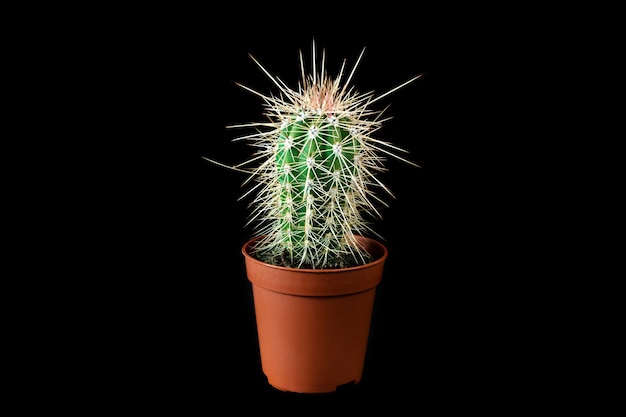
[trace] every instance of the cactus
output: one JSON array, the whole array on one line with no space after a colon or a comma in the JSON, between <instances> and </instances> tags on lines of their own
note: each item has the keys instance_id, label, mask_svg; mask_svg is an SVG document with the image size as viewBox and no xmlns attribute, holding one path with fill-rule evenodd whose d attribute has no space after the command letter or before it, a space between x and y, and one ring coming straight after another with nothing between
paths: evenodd
<instances>
[{"instance_id":1,"label":"cactus","mask_svg":"<svg viewBox=\"0 0 626 417\"><path fill-rule=\"evenodd\" d=\"M413 165L417 164L399 156L404 150L372 136L382 125L381 111L370 110L369 106L381 98L419 78L421 74L375 98L372 93L360 94L348 85L364 52L364 48L347 79L343 82L345 59L337 78L331 79L324 69L325 53L318 73L315 46L313 41L313 70L311 75L305 77L304 62L300 51L302 78L298 91L292 90L277 78L272 76L251 54L252 59L280 90L280 96L267 96L241 84L237 85L263 98L268 121L234 126L230 128L255 127L257 132L234 139L250 141L257 151L249 160L230 168L250 174L246 183L253 180L258 183L243 196L256 192L248 225L256 222L256 233L263 238L255 246L254 256L263 261L276 265L300 268L339 268L364 264L371 261L370 255L359 247L355 235L370 235L374 232L370 226L371 217L382 218L377 206L387 204L372 191L379 187L393 197L390 191L377 177L384 169L385 156L391 156ZM205 158L220 165L224 164Z\"/></svg>"}]
</instances>

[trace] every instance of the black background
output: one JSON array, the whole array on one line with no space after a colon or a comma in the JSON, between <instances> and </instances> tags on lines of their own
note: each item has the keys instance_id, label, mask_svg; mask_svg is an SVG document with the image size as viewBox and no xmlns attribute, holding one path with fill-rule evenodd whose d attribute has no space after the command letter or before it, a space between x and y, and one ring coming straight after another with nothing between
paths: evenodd
<instances>
[{"instance_id":1,"label":"black background","mask_svg":"<svg viewBox=\"0 0 626 417\"><path fill-rule=\"evenodd\" d=\"M101 98L89 121L94 143L99 150L98 179L89 185L89 203L105 213L85 235L100 243L96 256L90 249L84 259L93 275L84 308L97 311L83 327L83 354L78 380L86 380L80 394L101 406L115 408L128 401L134 410L150 409L247 410L301 412L302 405L315 412L339 406L345 411L375 407L407 410L493 407L497 404L517 404L521 398L542 396L540 389L520 382L533 371L534 345L520 336L533 307L524 306L526 265L510 242L510 234L526 228L526 220L508 216L511 207L527 204L510 191L517 186L521 158L510 150L521 145L522 126L506 124L507 115L500 97L512 88L503 70L512 63L492 56L482 26L462 25L463 14L379 7L363 14L321 5L315 11L273 14L269 6L253 10L232 3L219 10L134 10L98 22L98 31L82 45L85 72L91 80L84 94ZM333 394L307 395L280 392L268 385L260 366L250 283L246 280L241 247L253 234L245 225L248 200L239 201L244 176L206 162L204 156L232 164L246 159L252 149L231 140L241 133L225 126L263 120L261 99L234 84L240 82L266 95L278 90L249 57L252 53L269 71L295 89L300 76L299 50L310 64L312 41L327 53L327 70L334 76L345 58L350 69L363 48L367 48L352 83L358 91L383 93L420 73L423 77L375 104L393 118L385 123L378 136L407 150L420 169L389 159L390 171L381 177L395 195L374 227L384 238L390 254L377 293L363 378L357 385ZM499 140L503 134L512 138L506 146Z\"/></svg>"}]
</instances>

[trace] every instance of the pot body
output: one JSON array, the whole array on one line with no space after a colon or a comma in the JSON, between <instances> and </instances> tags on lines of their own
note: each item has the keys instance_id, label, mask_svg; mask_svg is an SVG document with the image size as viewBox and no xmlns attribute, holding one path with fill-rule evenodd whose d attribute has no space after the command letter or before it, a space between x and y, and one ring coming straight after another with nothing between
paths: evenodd
<instances>
[{"instance_id":1,"label":"pot body","mask_svg":"<svg viewBox=\"0 0 626 417\"><path fill-rule=\"evenodd\" d=\"M283 391L306 393L320 393L333 392L341 385L360 382L363 372L376 288L382 278L384 263L387 257L387 250L384 245L372 239L359 236L359 242L375 257L373 262L355 267L340 269L300 269L280 267L264 263L250 256L249 249L256 239L252 239L243 246L247 275L252 287L262 368L271 386Z\"/></svg>"}]
</instances>

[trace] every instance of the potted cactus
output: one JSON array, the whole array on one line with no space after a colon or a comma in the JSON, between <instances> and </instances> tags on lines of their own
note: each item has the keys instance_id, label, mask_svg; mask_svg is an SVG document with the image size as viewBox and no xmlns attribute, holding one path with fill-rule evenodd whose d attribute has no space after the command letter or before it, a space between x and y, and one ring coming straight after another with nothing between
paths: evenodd
<instances>
[{"instance_id":1,"label":"potted cactus","mask_svg":"<svg viewBox=\"0 0 626 417\"><path fill-rule=\"evenodd\" d=\"M254 196L249 223L254 225L255 234L242 248L248 278L252 287L262 369L271 385L279 390L303 393L333 392L342 385L361 381L376 286L381 281L387 250L370 225L373 218L380 218L380 206L385 201L374 193L376 188L392 195L377 175L383 171L386 157L393 157L415 166L413 162L400 155L406 151L373 136L383 123L382 112L370 109L372 104L419 78L420 74L381 95L360 94L349 84L364 53L363 49L351 71L346 74L345 59L336 78L328 77L325 67L325 52L319 65L314 41L312 47L312 72L306 75L304 58L300 52L301 82L297 92L269 73L259 61L250 56L278 89L279 95L264 95L242 84L237 85L263 99L268 121L229 126L235 128L254 128L252 132L234 139L248 141L257 150L250 159L233 166L205 157L210 162L247 174L246 184L252 186L243 196Z\"/></svg>"}]
</instances>

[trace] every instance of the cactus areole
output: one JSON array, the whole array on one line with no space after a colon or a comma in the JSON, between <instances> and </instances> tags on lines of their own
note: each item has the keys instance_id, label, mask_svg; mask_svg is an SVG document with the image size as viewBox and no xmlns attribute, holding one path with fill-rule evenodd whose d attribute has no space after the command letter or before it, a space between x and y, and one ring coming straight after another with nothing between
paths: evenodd
<instances>
[{"instance_id":1,"label":"cactus areole","mask_svg":"<svg viewBox=\"0 0 626 417\"><path fill-rule=\"evenodd\" d=\"M350 86L350 81L363 54L363 50L349 75L344 79L345 60L336 78L330 78L325 71L325 54L318 69L313 42L313 72L305 76L304 61L300 52L302 78L297 91L290 89L279 79L271 75L255 58L250 56L280 91L280 95L264 95L241 84L237 85L262 98L268 121L229 126L233 128L254 128L256 132L234 139L248 141L257 151L249 160L229 168L249 173L246 183L256 183L243 197L254 193L249 223L255 223L257 235L262 236L253 249L252 255L262 261L279 266L298 268L343 268L372 262L371 256L359 246L355 235L370 235L375 232L370 227L371 218L381 218L378 208L386 203L374 193L374 189L382 189L392 197L391 191L378 179L378 174L386 169L382 164L390 156L416 166L416 164L398 156L405 150L372 136L382 125L382 111L369 110L369 105L418 78L421 74L375 98L373 93L361 94Z\"/></svg>"}]
</instances>

